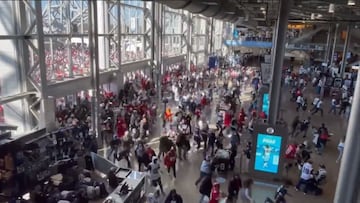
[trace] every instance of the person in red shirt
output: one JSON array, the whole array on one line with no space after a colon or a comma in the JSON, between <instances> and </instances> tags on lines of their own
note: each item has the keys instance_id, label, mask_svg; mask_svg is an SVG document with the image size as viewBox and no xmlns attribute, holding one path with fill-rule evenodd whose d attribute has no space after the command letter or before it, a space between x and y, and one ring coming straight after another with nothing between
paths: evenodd
<instances>
[{"instance_id":1,"label":"person in red shirt","mask_svg":"<svg viewBox=\"0 0 360 203\"><path fill-rule=\"evenodd\" d=\"M176 157L177 159L176 151L174 147L171 147L171 148L166 154L164 158L164 164L167 168L169 174L170 172L171 167L173 170L173 174L176 179Z\"/></svg>"},{"instance_id":2,"label":"person in red shirt","mask_svg":"<svg viewBox=\"0 0 360 203\"><path fill-rule=\"evenodd\" d=\"M232 121L230 112L226 111L224 115L224 125L225 127L229 127L231 124L231 119Z\"/></svg>"},{"instance_id":3,"label":"person in red shirt","mask_svg":"<svg viewBox=\"0 0 360 203\"><path fill-rule=\"evenodd\" d=\"M286 151L285 152L285 158L288 159L295 159L297 148L297 144L295 143L291 144L290 143L287 147Z\"/></svg>"},{"instance_id":4,"label":"person in red shirt","mask_svg":"<svg viewBox=\"0 0 360 203\"><path fill-rule=\"evenodd\" d=\"M127 131L127 128L125 120L123 118L119 117L118 120L116 128L117 126L117 135L119 139L120 137L120 139L124 136L126 131Z\"/></svg>"},{"instance_id":5,"label":"person in red shirt","mask_svg":"<svg viewBox=\"0 0 360 203\"><path fill-rule=\"evenodd\" d=\"M220 184L217 182L216 181L213 185L211 192L210 199L209 203L219 203L220 197Z\"/></svg>"},{"instance_id":6,"label":"person in red shirt","mask_svg":"<svg viewBox=\"0 0 360 203\"><path fill-rule=\"evenodd\" d=\"M201 102L200 102L202 107L205 107L206 103L207 105L207 100L205 96L203 96L201 100Z\"/></svg>"},{"instance_id":7,"label":"person in red shirt","mask_svg":"<svg viewBox=\"0 0 360 203\"><path fill-rule=\"evenodd\" d=\"M147 143L145 146L146 151L145 152L148 156L150 161L151 159L152 161L152 157L156 156L156 155L155 151L151 148L151 145L150 147Z\"/></svg>"},{"instance_id":8,"label":"person in red shirt","mask_svg":"<svg viewBox=\"0 0 360 203\"><path fill-rule=\"evenodd\" d=\"M238 119L238 125L240 129L240 131L242 131L244 124L245 126L245 121L246 115L244 109L245 108L242 108L239 114Z\"/></svg>"},{"instance_id":9,"label":"person in red shirt","mask_svg":"<svg viewBox=\"0 0 360 203\"><path fill-rule=\"evenodd\" d=\"M259 118L262 119L266 119L267 117L264 111L261 111L259 114Z\"/></svg>"}]
</instances>

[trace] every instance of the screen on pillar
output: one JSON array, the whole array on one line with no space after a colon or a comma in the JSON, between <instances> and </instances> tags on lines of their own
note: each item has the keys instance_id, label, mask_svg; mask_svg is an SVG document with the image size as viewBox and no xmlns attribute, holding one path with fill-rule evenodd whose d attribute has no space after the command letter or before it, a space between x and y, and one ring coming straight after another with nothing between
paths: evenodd
<instances>
[{"instance_id":1,"label":"screen on pillar","mask_svg":"<svg viewBox=\"0 0 360 203\"><path fill-rule=\"evenodd\" d=\"M282 137L277 135L272 135L259 133L257 136L255 159L254 166L254 170L264 172L275 174L278 173L279 167L280 156L282 141Z\"/></svg>"},{"instance_id":2,"label":"screen on pillar","mask_svg":"<svg viewBox=\"0 0 360 203\"><path fill-rule=\"evenodd\" d=\"M269 99L269 95L268 93L264 93L263 96L262 106L262 110L266 115L268 118L269 114L269 102L270 104Z\"/></svg>"}]
</instances>

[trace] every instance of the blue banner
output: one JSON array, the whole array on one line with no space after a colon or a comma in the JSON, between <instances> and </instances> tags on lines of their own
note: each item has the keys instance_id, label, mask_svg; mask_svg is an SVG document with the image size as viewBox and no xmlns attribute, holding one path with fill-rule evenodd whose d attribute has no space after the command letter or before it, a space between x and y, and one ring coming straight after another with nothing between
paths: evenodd
<instances>
[{"instance_id":1,"label":"blue banner","mask_svg":"<svg viewBox=\"0 0 360 203\"><path fill-rule=\"evenodd\" d=\"M263 48L272 48L272 42L258 41L252 41L234 40L226 40L225 43L226 46L242 46L246 47Z\"/></svg>"}]
</instances>

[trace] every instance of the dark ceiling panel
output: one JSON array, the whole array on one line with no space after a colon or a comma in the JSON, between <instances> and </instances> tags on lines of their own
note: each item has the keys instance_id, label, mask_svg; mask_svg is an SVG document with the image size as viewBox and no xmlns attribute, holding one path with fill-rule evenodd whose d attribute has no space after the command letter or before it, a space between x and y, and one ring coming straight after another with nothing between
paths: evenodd
<instances>
[{"instance_id":1,"label":"dark ceiling panel","mask_svg":"<svg viewBox=\"0 0 360 203\"><path fill-rule=\"evenodd\" d=\"M157 2L164 4L173 9L182 9L187 6L187 5L191 3L191 0L170 0L172 1L166 0L157 0Z\"/></svg>"},{"instance_id":2,"label":"dark ceiling panel","mask_svg":"<svg viewBox=\"0 0 360 203\"><path fill-rule=\"evenodd\" d=\"M203 15L207 17L213 17L221 11L220 6L209 6L206 10L202 12L202 16Z\"/></svg>"}]
</instances>

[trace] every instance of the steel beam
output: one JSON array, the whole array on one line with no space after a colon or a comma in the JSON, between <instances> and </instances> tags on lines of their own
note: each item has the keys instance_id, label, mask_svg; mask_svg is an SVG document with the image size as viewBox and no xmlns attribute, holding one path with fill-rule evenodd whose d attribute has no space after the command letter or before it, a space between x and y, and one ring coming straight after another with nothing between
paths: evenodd
<instances>
[{"instance_id":1,"label":"steel beam","mask_svg":"<svg viewBox=\"0 0 360 203\"><path fill-rule=\"evenodd\" d=\"M29 60L29 50L26 43L24 38L19 38L21 39L16 40L17 44L18 61L19 65L20 75L20 88L22 93L28 92L31 88L30 87L31 84L28 81L27 73L30 67L28 61L26 63L25 60ZM16 6L16 13L17 33L15 34L22 36L25 34L27 26L26 14L26 10L25 6L26 6L23 1L17 1L15 2ZM32 130L34 121L30 115L30 110L28 109L29 105L29 101L26 99L21 99L22 103L24 112L24 119L23 117L24 127L25 131Z\"/></svg>"},{"instance_id":2,"label":"steel beam","mask_svg":"<svg viewBox=\"0 0 360 203\"><path fill-rule=\"evenodd\" d=\"M36 20L37 24L36 29L37 27L38 43L38 52L39 62L40 74L41 82L40 80L41 92L42 96L44 97L46 96L47 76L47 71L45 61L45 53L44 38L43 25L43 21L41 1L35 1Z\"/></svg>"}]
</instances>

